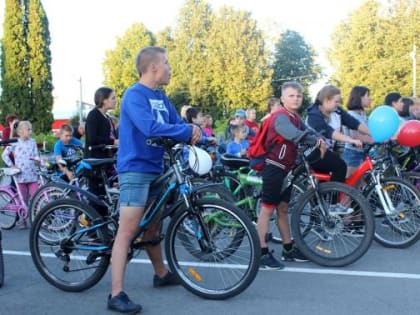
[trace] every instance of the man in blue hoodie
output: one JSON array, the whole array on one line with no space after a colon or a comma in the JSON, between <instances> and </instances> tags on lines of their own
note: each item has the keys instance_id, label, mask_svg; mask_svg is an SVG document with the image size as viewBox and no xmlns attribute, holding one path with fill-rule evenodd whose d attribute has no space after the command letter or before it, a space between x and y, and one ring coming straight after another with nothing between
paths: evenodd
<instances>
[{"instance_id":1,"label":"man in blue hoodie","mask_svg":"<svg viewBox=\"0 0 420 315\"><path fill-rule=\"evenodd\" d=\"M121 104L119 136L119 146L117 162L117 169L119 174L120 196L120 221L112 252L112 291L108 298L108 308L115 311L134 314L140 312L142 308L140 304L133 303L123 290L123 283L129 245L138 228L138 224L143 216L145 207L149 198L153 198L158 192L149 189L151 182L163 172L163 156L164 152L162 148L147 145L146 140L152 137L168 137L180 141L195 143L201 138L201 132L199 127L187 124L181 119L167 97L158 87L169 83L171 71L165 49L158 47L146 47L141 50L135 60L137 70L140 76L139 82L128 88L124 94ZM153 280L154 287L158 287L177 284L175 276L168 271L163 262L161 246L150 246L146 250L151 260L155 274ZM157 234L158 228L157 223L155 227L150 227L148 236L152 238Z\"/></svg>"}]
</instances>

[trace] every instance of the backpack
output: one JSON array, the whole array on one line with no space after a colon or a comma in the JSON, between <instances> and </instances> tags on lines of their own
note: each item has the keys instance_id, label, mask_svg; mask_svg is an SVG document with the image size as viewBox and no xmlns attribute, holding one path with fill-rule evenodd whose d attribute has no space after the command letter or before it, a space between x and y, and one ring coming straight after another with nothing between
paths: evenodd
<instances>
[{"instance_id":1,"label":"backpack","mask_svg":"<svg viewBox=\"0 0 420 315\"><path fill-rule=\"evenodd\" d=\"M251 142L248 149L249 166L253 169L257 171L261 171L265 164L265 158L266 156L272 148L272 146L267 150L265 146L265 143L267 136L268 131L273 115L271 115L263 121L259 129L254 138Z\"/></svg>"}]
</instances>

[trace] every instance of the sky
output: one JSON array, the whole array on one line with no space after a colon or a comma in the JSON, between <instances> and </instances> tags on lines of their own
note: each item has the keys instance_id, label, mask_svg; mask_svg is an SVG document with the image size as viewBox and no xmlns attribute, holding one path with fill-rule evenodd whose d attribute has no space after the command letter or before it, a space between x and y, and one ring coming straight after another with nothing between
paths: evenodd
<instances>
[{"instance_id":1,"label":"sky","mask_svg":"<svg viewBox=\"0 0 420 315\"><path fill-rule=\"evenodd\" d=\"M154 33L175 24L179 9L184 5L184 0L155 0L151 1L137 0L41 0L48 17L51 42L54 107L53 111L56 118L64 118L77 111L77 102L81 99L87 103L94 104L93 99L96 89L103 85L103 77L102 64L106 50L113 49L116 44L116 38L122 36L133 23L142 23ZM365 0L223 0L209 0L209 3L215 11L222 5L228 5L238 9L250 11L260 26L264 30L270 29L273 34L281 34L284 30L289 29L299 32L309 44L313 46L319 57L319 61L328 72L328 66L325 57L325 51L329 44L330 35L336 25ZM0 0L0 25L3 26L5 0Z\"/></svg>"}]
</instances>

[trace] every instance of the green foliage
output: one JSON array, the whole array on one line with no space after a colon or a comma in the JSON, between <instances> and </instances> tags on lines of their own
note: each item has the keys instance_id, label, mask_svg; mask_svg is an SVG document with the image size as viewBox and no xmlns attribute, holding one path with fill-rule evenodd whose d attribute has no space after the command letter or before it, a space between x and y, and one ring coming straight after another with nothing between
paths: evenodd
<instances>
[{"instance_id":1,"label":"green foliage","mask_svg":"<svg viewBox=\"0 0 420 315\"><path fill-rule=\"evenodd\" d=\"M316 55L312 47L308 45L300 34L294 31L288 30L281 35L280 40L276 43L275 47L273 69L273 74L271 84L274 92L274 96L279 97L281 96L281 85L287 81L298 81L304 86L304 101L302 107L303 111L310 103L309 90L309 86L315 82L321 75L321 69L319 65L315 63L315 59Z\"/></svg>"},{"instance_id":2,"label":"green foliage","mask_svg":"<svg viewBox=\"0 0 420 315\"><path fill-rule=\"evenodd\" d=\"M105 52L105 58L103 63L104 75L104 83L115 91L117 101L115 113L118 117L119 113L121 99L125 89L132 85L139 80L139 75L135 66L135 59L140 49L144 47L154 45L156 41L155 36L142 24L134 24L128 29L122 37L117 38L117 43L115 48Z\"/></svg>"},{"instance_id":3,"label":"green foliage","mask_svg":"<svg viewBox=\"0 0 420 315\"><path fill-rule=\"evenodd\" d=\"M227 118L228 113L240 108L264 108L267 98L272 94L270 83L272 73L267 64L268 55L262 33L257 27L256 21L251 18L251 13L244 11L237 11L230 7L222 7L215 18L208 37L206 57L210 80L210 86L215 104L219 106L224 117Z\"/></svg>"},{"instance_id":4,"label":"green foliage","mask_svg":"<svg viewBox=\"0 0 420 315\"><path fill-rule=\"evenodd\" d=\"M1 84L2 92L0 103L2 122L6 116L11 113L16 113L22 119L28 119L31 114L31 107L28 74L28 65L27 60L28 54L27 49L26 38L27 30L24 23L25 19L25 9L20 0L6 0L5 7L5 17L3 27L2 52L1 59L1 68L2 80Z\"/></svg>"},{"instance_id":5,"label":"green foliage","mask_svg":"<svg viewBox=\"0 0 420 315\"><path fill-rule=\"evenodd\" d=\"M28 27L28 33L27 37L29 62L28 65L30 83L31 101L31 121L36 131L45 132L49 131L53 118L52 112L53 102L52 91L53 87L52 82L51 65L50 36L48 26L48 20L45 12L40 0L29 0Z\"/></svg>"},{"instance_id":6,"label":"green foliage","mask_svg":"<svg viewBox=\"0 0 420 315\"><path fill-rule=\"evenodd\" d=\"M3 28L1 67L2 80L1 84L2 92L0 103L2 121L10 113L16 113L21 120L30 120L33 124L35 132L45 131L49 130L53 118L51 113L53 100L52 96L51 55L49 47L50 43L50 37L48 27L48 21L40 0L6 0L5 17Z\"/></svg>"},{"instance_id":7,"label":"green foliage","mask_svg":"<svg viewBox=\"0 0 420 315\"><path fill-rule=\"evenodd\" d=\"M329 59L333 65L335 70L332 81L342 89L343 94L346 98L354 85L364 85L370 88L373 104L378 105L383 104L385 95L390 92L397 91L404 95L411 95L412 87L412 61L409 55L414 43L419 47L420 41L419 35L420 29L420 0L400 0L389 2L386 7L373 0L368 0L358 8L344 21L334 31L332 39L332 46L329 52Z\"/></svg>"},{"instance_id":8,"label":"green foliage","mask_svg":"<svg viewBox=\"0 0 420 315\"><path fill-rule=\"evenodd\" d=\"M43 143L45 140L45 147L46 151L53 152L54 145L58 139L55 137L50 133L45 133L47 134L41 133L37 134L32 136L35 140L38 145L38 149L40 150L43 149Z\"/></svg>"}]
</instances>

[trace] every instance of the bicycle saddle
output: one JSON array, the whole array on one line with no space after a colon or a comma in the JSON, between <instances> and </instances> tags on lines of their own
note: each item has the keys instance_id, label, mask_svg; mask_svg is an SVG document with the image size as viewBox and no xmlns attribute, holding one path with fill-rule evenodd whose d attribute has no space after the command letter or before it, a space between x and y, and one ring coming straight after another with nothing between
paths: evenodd
<instances>
[{"instance_id":1,"label":"bicycle saddle","mask_svg":"<svg viewBox=\"0 0 420 315\"><path fill-rule=\"evenodd\" d=\"M4 175L9 176L13 176L18 174L22 171L20 169L14 168L2 168L2 170L4 174Z\"/></svg>"},{"instance_id":2,"label":"bicycle saddle","mask_svg":"<svg viewBox=\"0 0 420 315\"><path fill-rule=\"evenodd\" d=\"M220 159L220 160L223 165L233 169L237 169L241 167L249 167L249 160L245 158L243 158L228 154L223 154Z\"/></svg>"}]
</instances>

